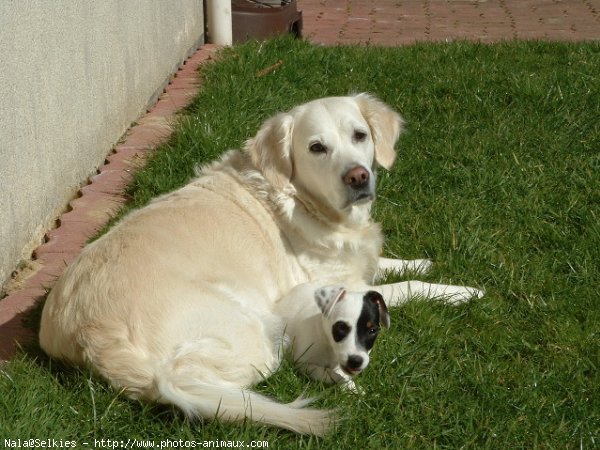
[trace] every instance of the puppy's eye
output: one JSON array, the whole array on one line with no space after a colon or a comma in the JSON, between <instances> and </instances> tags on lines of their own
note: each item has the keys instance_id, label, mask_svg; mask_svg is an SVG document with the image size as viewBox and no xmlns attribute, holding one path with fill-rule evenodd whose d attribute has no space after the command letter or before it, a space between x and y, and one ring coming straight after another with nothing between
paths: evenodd
<instances>
[{"instance_id":1,"label":"puppy's eye","mask_svg":"<svg viewBox=\"0 0 600 450\"><path fill-rule=\"evenodd\" d=\"M367 137L367 133L363 131L357 130L355 130L354 133L353 137L355 141L359 142L363 142Z\"/></svg>"},{"instance_id":2,"label":"puppy's eye","mask_svg":"<svg viewBox=\"0 0 600 450\"><path fill-rule=\"evenodd\" d=\"M316 153L317 154L322 153L326 153L327 151L327 147L321 143L319 142L315 142L311 144L310 143L309 149L312 153Z\"/></svg>"},{"instance_id":3,"label":"puppy's eye","mask_svg":"<svg viewBox=\"0 0 600 450\"><path fill-rule=\"evenodd\" d=\"M368 335L372 337L378 336L377 335L379 331L379 328L375 327L373 327L368 330Z\"/></svg>"},{"instance_id":4,"label":"puppy's eye","mask_svg":"<svg viewBox=\"0 0 600 450\"><path fill-rule=\"evenodd\" d=\"M348 324L342 321L337 321L332 327L332 335L334 339L335 342L339 342L345 338L350 332L351 328Z\"/></svg>"}]
</instances>

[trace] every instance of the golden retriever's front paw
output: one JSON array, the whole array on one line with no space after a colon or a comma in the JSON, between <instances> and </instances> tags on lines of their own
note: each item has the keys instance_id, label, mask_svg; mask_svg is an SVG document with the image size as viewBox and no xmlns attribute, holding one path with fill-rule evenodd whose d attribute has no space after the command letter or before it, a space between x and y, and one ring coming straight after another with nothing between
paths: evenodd
<instances>
[{"instance_id":1,"label":"golden retriever's front paw","mask_svg":"<svg viewBox=\"0 0 600 450\"><path fill-rule=\"evenodd\" d=\"M481 298L485 295L485 291L476 288L470 287L462 287L449 286L444 295L443 301L448 304L453 305L457 305L468 302L468 301Z\"/></svg>"},{"instance_id":2,"label":"golden retriever's front paw","mask_svg":"<svg viewBox=\"0 0 600 450\"><path fill-rule=\"evenodd\" d=\"M408 261L410 264L407 269L409 271L419 275L427 274L431 269L432 265L432 261L428 259L417 259L415 260Z\"/></svg>"},{"instance_id":3,"label":"golden retriever's front paw","mask_svg":"<svg viewBox=\"0 0 600 450\"><path fill-rule=\"evenodd\" d=\"M379 258L378 265L378 279L390 273L393 273L399 275L404 275L408 273L419 275L427 274L430 270L432 265L432 261L428 259L405 260L385 258Z\"/></svg>"}]
</instances>

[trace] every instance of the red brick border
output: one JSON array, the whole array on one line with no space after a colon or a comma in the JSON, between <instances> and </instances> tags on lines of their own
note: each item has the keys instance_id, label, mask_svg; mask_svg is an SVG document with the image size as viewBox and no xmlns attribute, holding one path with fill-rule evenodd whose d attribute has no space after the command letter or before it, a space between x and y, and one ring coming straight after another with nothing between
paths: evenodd
<instances>
[{"instance_id":1,"label":"red brick border","mask_svg":"<svg viewBox=\"0 0 600 450\"><path fill-rule=\"evenodd\" d=\"M218 47L211 45L204 45L189 58L175 75L157 102L138 123L127 131L123 143L116 146L96 175L91 177L90 183L81 189L79 197L69 203L69 211L61 215L58 220L59 226L46 234L46 242L33 252L33 270L23 282L21 288L0 301L0 363L14 355L18 344L36 338L31 331L23 326L23 319L52 286L67 264L77 256L87 241L100 230L125 202L123 191L132 178L132 172L141 166L147 155L171 134L169 125L178 111L187 105L197 92L200 81L197 71L200 65L211 59Z\"/></svg>"}]
</instances>

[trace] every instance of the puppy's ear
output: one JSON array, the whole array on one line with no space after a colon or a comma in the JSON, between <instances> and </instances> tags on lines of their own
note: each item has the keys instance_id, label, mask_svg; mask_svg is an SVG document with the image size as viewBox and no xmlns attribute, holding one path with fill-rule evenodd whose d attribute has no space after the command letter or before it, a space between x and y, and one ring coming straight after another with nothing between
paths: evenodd
<instances>
[{"instance_id":1,"label":"puppy's ear","mask_svg":"<svg viewBox=\"0 0 600 450\"><path fill-rule=\"evenodd\" d=\"M245 146L245 150L250 156L253 163L262 173L269 182L278 189L282 189L288 184L291 179L293 170L291 156L293 118L290 114L281 113L271 118L264 123L257 133L255 137L247 141Z\"/></svg>"},{"instance_id":2,"label":"puppy's ear","mask_svg":"<svg viewBox=\"0 0 600 450\"><path fill-rule=\"evenodd\" d=\"M389 328L390 324L390 318L387 306L382 296L379 292L373 291L368 291L365 297L368 301L370 301L378 307L378 309L380 320L380 326L383 326L385 328Z\"/></svg>"},{"instance_id":3,"label":"puppy's ear","mask_svg":"<svg viewBox=\"0 0 600 450\"><path fill-rule=\"evenodd\" d=\"M370 95L363 93L354 97L358 105L363 116L369 125L374 142L375 148L375 158L377 162L386 169L390 169L394 162L396 157L394 147L402 130L404 122L401 116L384 103Z\"/></svg>"},{"instance_id":4,"label":"puppy's ear","mask_svg":"<svg viewBox=\"0 0 600 450\"><path fill-rule=\"evenodd\" d=\"M315 291L315 301L325 317L329 316L335 304L339 301L343 299L346 293L345 289L340 286L325 286L320 288Z\"/></svg>"}]
</instances>

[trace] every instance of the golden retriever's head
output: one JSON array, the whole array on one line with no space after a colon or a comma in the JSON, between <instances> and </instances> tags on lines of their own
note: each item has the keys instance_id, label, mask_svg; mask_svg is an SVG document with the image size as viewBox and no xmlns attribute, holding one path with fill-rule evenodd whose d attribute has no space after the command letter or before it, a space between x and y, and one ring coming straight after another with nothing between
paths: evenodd
<instances>
[{"instance_id":1,"label":"golden retriever's head","mask_svg":"<svg viewBox=\"0 0 600 450\"><path fill-rule=\"evenodd\" d=\"M389 170L393 163L396 155L394 148L403 124L401 117L387 105L367 94L360 94L355 96L322 98L299 106L286 113L282 113L266 121L256 135L246 143L246 149L255 165L273 186L280 190L292 183L299 196L304 196L339 212L349 211L354 206L370 204L375 195L375 162Z\"/></svg>"}]
</instances>

